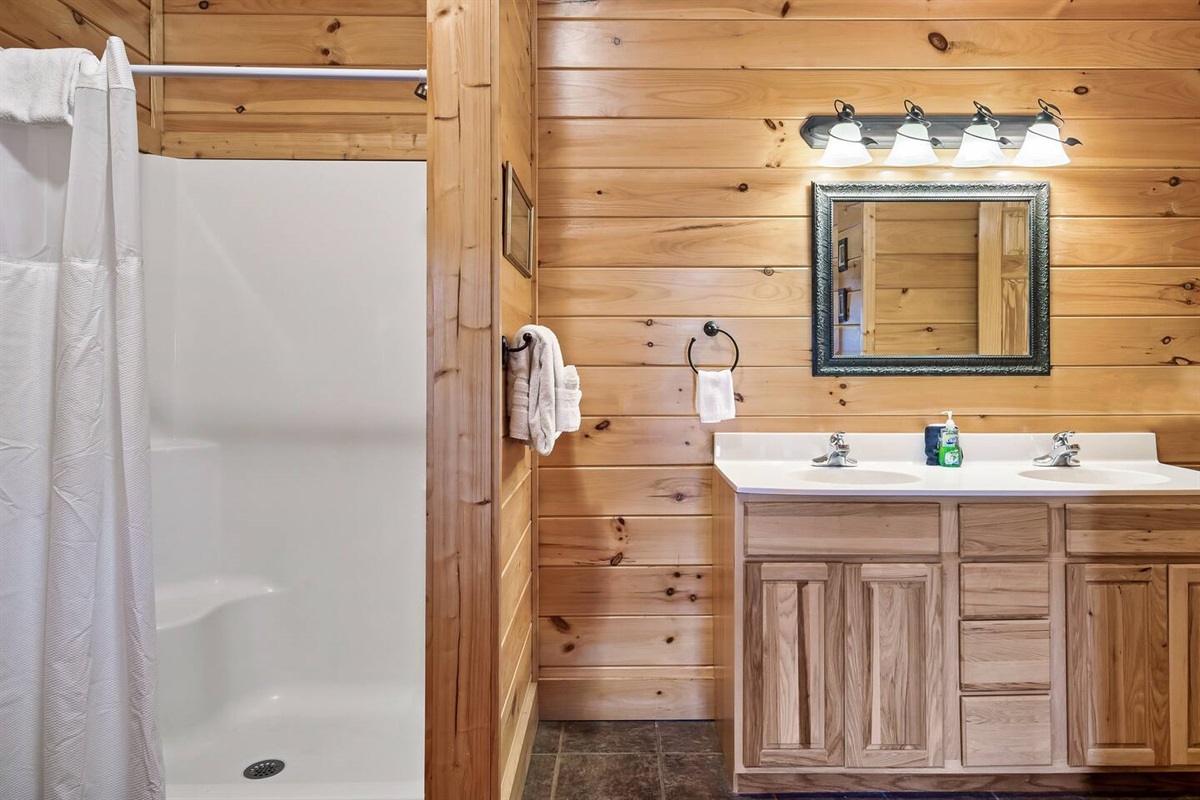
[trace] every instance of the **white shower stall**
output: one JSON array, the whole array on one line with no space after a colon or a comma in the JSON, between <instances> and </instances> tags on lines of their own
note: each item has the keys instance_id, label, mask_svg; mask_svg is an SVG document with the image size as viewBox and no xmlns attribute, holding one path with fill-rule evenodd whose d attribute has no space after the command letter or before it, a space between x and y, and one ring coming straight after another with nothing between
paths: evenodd
<instances>
[{"instance_id":1,"label":"white shower stall","mask_svg":"<svg viewBox=\"0 0 1200 800\"><path fill-rule=\"evenodd\" d=\"M152 490L159 645L159 711L170 800L417 800L423 792L426 198L424 162L312 162L175 160L143 155L141 165L152 424Z\"/></svg>"}]
</instances>

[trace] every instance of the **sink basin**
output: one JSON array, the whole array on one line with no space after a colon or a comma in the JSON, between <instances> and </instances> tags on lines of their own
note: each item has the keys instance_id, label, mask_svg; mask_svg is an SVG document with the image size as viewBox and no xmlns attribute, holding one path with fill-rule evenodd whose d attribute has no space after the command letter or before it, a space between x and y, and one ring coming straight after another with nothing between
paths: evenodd
<instances>
[{"instance_id":1,"label":"sink basin","mask_svg":"<svg viewBox=\"0 0 1200 800\"><path fill-rule=\"evenodd\" d=\"M894 485L920 482L920 477L906 473L850 467L818 467L799 471L796 476L807 482L847 485Z\"/></svg>"},{"instance_id":2,"label":"sink basin","mask_svg":"<svg viewBox=\"0 0 1200 800\"><path fill-rule=\"evenodd\" d=\"M1036 469L1022 471L1018 474L1023 477L1035 480L1088 485L1106 485L1143 486L1169 482L1169 478L1161 475L1134 470L1079 467L1045 467Z\"/></svg>"}]
</instances>

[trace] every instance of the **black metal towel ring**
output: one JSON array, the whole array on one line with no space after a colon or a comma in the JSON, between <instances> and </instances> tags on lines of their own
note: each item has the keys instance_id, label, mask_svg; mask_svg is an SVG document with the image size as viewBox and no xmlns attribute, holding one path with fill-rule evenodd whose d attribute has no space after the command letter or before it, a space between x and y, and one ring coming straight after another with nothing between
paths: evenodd
<instances>
[{"instance_id":1,"label":"black metal towel ring","mask_svg":"<svg viewBox=\"0 0 1200 800\"><path fill-rule=\"evenodd\" d=\"M716 322L711 320L706 322L703 327L703 332L710 337L714 337L719 333L723 334L728 337L735 349L735 357L732 365L730 371L736 370L740 356L740 350L736 341L732 335L726 331L720 328ZM687 359L689 365L695 373L699 372L692 360L692 349L697 340L695 337L692 337L687 348Z\"/></svg>"},{"instance_id":2,"label":"black metal towel ring","mask_svg":"<svg viewBox=\"0 0 1200 800\"><path fill-rule=\"evenodd\" d=\"M501 336L502 352L502 368L506 368L509 354L522 351L528 348L532 342L533 337L531 333L525 332L522 337L524 344L519 347L510 347L509 341L506 336Z\"/></svg>"}]
</instances>

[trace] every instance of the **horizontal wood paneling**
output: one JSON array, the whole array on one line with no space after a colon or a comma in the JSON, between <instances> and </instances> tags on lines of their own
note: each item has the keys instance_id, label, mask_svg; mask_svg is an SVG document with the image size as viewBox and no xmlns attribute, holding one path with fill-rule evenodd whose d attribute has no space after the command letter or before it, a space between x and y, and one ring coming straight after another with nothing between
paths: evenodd
<instances>
[{"instance_id":1,"label":"horizontal wood paneling","mask_svg":"<svg viewBox=\"0 0 1200 800\"><path fill-rule=\"evenodd\" d=\"M832 180L861 181L885 177L878 169L850 169L833 172L822 168L784 169L747 167L742 169L589 169L548 169L541 172L541 217L756 217L809 216L811 212L811 182ZM1005 170L1004 180L1051 182L1051 209L1053 216L1156 216L1200 217L1200 169L1077 169L1051 171ZM959 180L962 174L950 170L905 170L902 177L914 180ZM900 171L887 170L886 177L900 177Z\"/></svg>"},{"instance_id":2,"label":"horizontal wood paneling","mask_svg":"<svg viewBox=\"0 0 1200 800\"><path fill-rule=\"evenodd\" d=\"M199 113L278 114L407 114L425 118L425 103L413 94L415 83L388 81L350 81L331 83L327 81L255 79L165 78L166 96L165 111L169 114Z\"/></svg>"},{"instance_id":3,"label":"horizontal wood paneling","mask_svg":"<svg viewBox=\"0 0 1200 800\"><path fill-rule=\"evenodd\" d=\"M211 13L168 15L165 27L165 58L170 63L247 64L250 54L259 65L333 65L363 67L422 68L425 64L425 21L423 17L282 14L250 14L228 15Z\"/></svg>"},{"instance_id":4,"label":"horizontal wood paneling","mask_svg":"<svg viewBox=\"0 0 1200 800\"><path fill-rule=\"evenodd\" d=\"M705 565L711 563L711 519L707 516L636 516L617 514L606 517L539 517L539 566L590 566ZM630 464L633 459L626 459L623 463Z\"/></svg>"},{"instance_id":5,"label":"horizontal wood paneling","mask_svg":"<svg viewBox=\"0 0 1200 800\"><path fill-rule=\"evenodd\" d=\"M812 109L831 114L830 99L848 92L843 72L834 70L545 70L541 91L541 117L772 118L795 116L797 109ZM969 103L963 108L962 96L987 97L989 107L1001 114L1028 114L1032 98L1041 97L1073 109L1072 118L1143 116L1149 103L1156 103L1155 116L1190 118L1200 100L1200 74L1192 70L966 70L942 73L934 84L923 70L865 70L854 73L853 103L858 114L902 114L895 97L919 97L922 108L929 114L965 114L974 110Z\"/></svg>"},{"instance_id":6,"label":"horizontal wood paneling","mask_svg":"<svg viewBox=\"0 0 1200 800\"><path fill-rule=\"evenodd\" d=\"M691 20L663 20L543 21L539 26L541 67L742 69L929 69L1030 67L1060 69L1193 69L1200 44L1200 30L1189 21L1159 20L1087 21L1065 20L973 21L953 20L912 21L814 20L780 30L778 20L719 21ZM929 41L932 32L945 38L944 49ZM830 43L853 43L834 47Z\"/></svg>"},{"instance_id":7,"label":"horizontal wood paneling","mask_svg":"<svg viewBox=\"0 0 1200 800\"><path fill-rule=\"evenodd\" d=\"M1179 268L1107 269L1056 269L1051 271L1051 311L1053 315L1100 315L1118 313L1126 315L1194 315L1200 313L1200 266Z\"/></svg>"},{"instance_id":8,"label":"horizontal wood paneling","mask_svg":"<svg viewBox=\"0 0 1200 800\"><path fill-rule=\"evenodd\" d=\"M197 0L163 0L165 13L198 14L292 14L394 16L424 17L426 10L426 0L207 0L203 5Z\"/></svg>"},{"instance_id":9,"label":"horizontal wood paneling","mask_svg":"<svg viewBox=\"0 0 1200 800\"><path fill-rule=\"evenodd\" d=\"M538 509L542 516L571 516L708 514L710 510L708 502L711 474L708 468L678 467L674 468L606 468L559 470L551 468L539 470Z\"/></svg>"},{"instance_id":10,"label":"horizontal wood paneling","mask_svg":"<svg viewBox=\"0 0 1200 800\"><path fill-rule=\"evenodd\" d=\"M596 416L583 418L580 436L561 437L552 455L541 462L546 466L593 466L711 464L713 459L712 436L713 431L784 432L827 431L844 428L854 432L917 432L930 422L930 415L856 415L850 419L840 412L825 416L744 417L718 424L702 424L693 416ZM1084 432L1150 431L1157 434L1159 460L1179 464L1200 464L1200 427L1191 416L1165 415L966 415L960 413L955 417L965 429L978 433L1015 432L1050 434L1059 430L1072 429ZM671 537L682 543L683 532L669 531L662 545L666 552L672 552ZM590 540L595 534L588 532L579 535ZM542 563L549 556L543 546ZM683 521L694 518L666 518ZM645 537L633 537L634 543Z\"/></svg>"},{"instance_id":11,"label":"horizontal wood paneling","mask_svg":"<svg viewBox=\"0 0 1200 800\"><path fill-rule=\"evenodd\" d=\"M667 667L640 666L584 668L548 667L542 670L539 679L540 712L543 719L587 720L712 719L712 667Z\"/></svg>"},{"instance_id":12,"label":"horizontal wood paneling","mask_svg":"<svg viewBox=\"0 0 1200 800\"><path fill-rule=\"evenodd\" d=\"M426 105L413 95L414 83L212 79L172 79L164 82L163 154L181 158L358 159L375 160L423 159L425 155ZM421 68L426 62L425 4L414 0L351 0L345 4L320 0L209 0L205 5L186 0L164 0L164 62L172 63Z\"/></svg>"},{"instance_id":13,"label":"horizontal wood paneling","mask_svg":"<svg viewBox=\"0 0 1200 800\"><path fill-rule=\"evenodd\" d=\"M809 269L782 269L718 268L701 270L649 268L645 269L543 269L539 271L538 290L539 313L544 316L555 317L583 314L591 316L629 315L665 316L672 315L749 316L806 316L810 313L809 294L811 279Z\"/></svg>"},{"instance_id":14,"label":"horizontal wood paneling","mask_svg":"<svg viewBox=\"0 0 1200 800\"><path fill-rule=\"evenodd\" d=\"M1200 10L1192 0L1146 0L1137 4L1124 0L931 0L854 0L853 15L855 19L1061 19L1200 19ZM845 0L803 0L799 3L770 0L629 0L537 0L541 19L719 19L723 20L756 19L799 21L846 18L848 9Z\"/></svg>"},{"instance_id":15,"label":"horizontal wood paneling","mask_svg":"<svg viewBox=\"0 0 1200 800\"><path fill-rule=\"evenodd\" d=\"M1200 370L1175 367L1057 367L1051 376L890 377L886 379L866 377L813 377L807 368L746 367L733 373L738 416L773 416L793 414L928 414L931 392L938 396L938 404L982 414L1166 414L1186 412L1200 395ZM690 370L652 367L636 368L580 367L581 384L587 387L581 404L584 415L693 415L694 380ZM616 476L604 478L612 486L621 480ZM575 488L568 477L561 477L564 486Z\"/></svg>"},{"instance_id":16,"label":"horizontal wood paneling","mask_svg":"<svg viewBox=\"0 0 1200 800\"><path fill-rule=\"evenodd\" d=\"M149 37L149 9L137 0L72 0L71 4L59 0L14 0L0 4L0 28L28 46L40 48L81 47L102 55L108 37L115 34L124 40L132 63L147 63L150 54Z\"/></svg>"},{"instance_id":17,"label":"horizontal wood paneling","mask_svg":"<svg viewBox=\"0 0 1200 800\"><path fill-rule=\"evenodd\" d=\"M802 217L731 218L560 218L543 220L541 262L545 267L652 266L807 266L811 264L810 219ZM1052 219L1050 233L1055 245L1051 258L1053 266L1178 266L1200 264L1200 225L1190 218L1104 218ZM880 222L878 234L890 252L912 252L919 242L936 241L937 253L974 253L974 235L964 226L951 226L935 221Z\"/></svg>"},{"instance_id":18,"label":"horizontal wood paneling","mask_svg":"<svg viewBox=\"0 0 1200 800\"><path fill-rule=\"evenodd\" d=\"M952 407L968 432L1156 431L1163 461L1200 464L1200 373L1193 365L1200 353L1200 148L1200 5L1187 1L1038 0L801 0L542 0L541 29L539 319L559 332L567 360L580 367L584 425L541 461L542 495L557 511L542 520L541 572L585 568L587 599L559 574L556 601L585 610L626 592L630 565L684 570L707 565L708 488L699 472L712 462L712 431L892 431L918 433L938 408ZM1034 378L813 378L809 364L811 183L871 180L1051 182L1051 330L1053 374ZM799 136L800 122L809 114L829 114L835 96L854 103L860 114L896 113L909 97L933 114L968 113L975 98L1001 113L1028 114L1040 96L1063 107L1066 134L1083 140L1064 169L953 170L949 150L929 169L888 169L879 151L872 166L846 170L826 169ZM586 646L544 654L564 663L543 670L550 715L602 718L678 717L697 712L692 684L661 664L665 648L643 632L682 614L656 608L666 597L588 615ZM728 340L699 335L709 318L737 337L742 357L734 375L738 418L716 425L700 425L693 410L694 380L684 356L693 336L697 363L714 369L731 363ZM971 286L947 255L934 270L924 263L890 263L891 286L909 310L925 288ZM964 296L948 318L963 326L973 302ZM550 615L543 608L539 625L551 636ZM644 615L637 628L620 624L632 614ZM571 643L554 630L556 647Z\"/></svg>"},{"instance_id":19,"label":"horizontal wood paneling","mask_svg":"<svg viewBox=\"0 0 1200 800\"><path fill-rule=\"evenodd\" d=\"M543 567L539 573L539 615L549 617L635 615L711 615L712 585L710 567L649 567L621 566L617 567Z\"/></svg>"},{"instance_id":20,"label":"horizontal wood paneling","mask_svg":"<svg viewBox=\"0 0 1200 800\"><path fill-rule=\"evenodd\" d=\"M611 119L541 119L539 132L544 168L605 167L755 168L817 167L821 151L809 149L798 134L803 118L777 119L643 119L636 121L638 137L622 136L630 121ZM1082 167L1150 168L1167 166L1180 168L1200 166L1200 122L1195 119L1137 119L1120 120L1071 119L1067 131L1087 144L1071 151L1072 163ZM954 151L938 153L939 164L950 170ZM670 145L660 149L643 147L643 141L661 141ZM837 170L829 170L826 180L840 180ZM825 109L816 108L811 113L825 113ZM876 164L882 164L883 153Z\"/></svg>"},{"instance_id":21,"label":"horizontal wood paneling","mask_svg":"<svg viewBox=\"0 0 1200 800\"><path fill-rule=\"evenodd\" d=\"M179 131L164 133L162 155L180 158L362 160L420 160L425 158L425 133L340 133L278 132L269 134L258 132L235 133Z\"/></svg>"},{"instance_id":22,"label":"horizontal wood paneling","mask_svg":"<svg viewBox=\"0 0 1200 800\"><path fill-rule=\"evenodd\" d=\"M705 616L628 616L624 617L544 617L538 621L539 661L544 666L559 667L579 665L596 666L629 666L708 665L712 658L712 618Z\"/></svg>"}]
</instances>

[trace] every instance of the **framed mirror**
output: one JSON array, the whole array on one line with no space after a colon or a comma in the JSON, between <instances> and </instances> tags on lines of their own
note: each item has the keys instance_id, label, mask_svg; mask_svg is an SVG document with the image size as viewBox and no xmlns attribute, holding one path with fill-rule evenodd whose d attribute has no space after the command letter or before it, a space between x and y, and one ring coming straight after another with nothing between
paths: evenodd
<instances>
[{"instance_id":1,"label":"framed mirror","mask_svg":"<svg viewBox=\"0 0 1200 800\"><path fill-rule=\"evenodd\" d=\"M813 375L1049 375L1049 185L1045 183L813 183Z\"/></svg>"}]
</instances>

